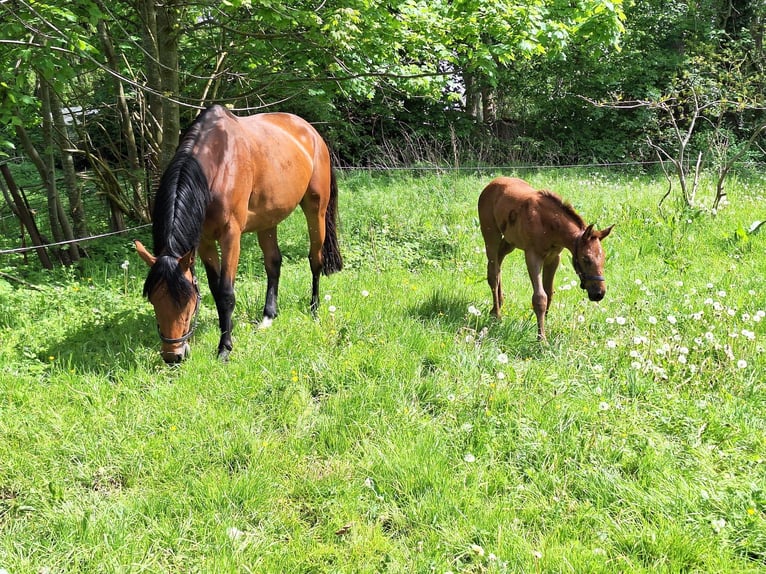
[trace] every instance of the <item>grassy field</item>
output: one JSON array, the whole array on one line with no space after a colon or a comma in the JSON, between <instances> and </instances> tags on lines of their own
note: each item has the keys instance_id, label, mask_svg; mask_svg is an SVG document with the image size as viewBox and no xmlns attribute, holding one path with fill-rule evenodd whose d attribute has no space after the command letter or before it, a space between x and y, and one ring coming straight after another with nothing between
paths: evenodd
<instances>
[{"instance_id":1,"label":"grassy field","mask_svg":"<svg viewBox=\"0 0 766 574\"><path fill-rule=\"evenodd\" d=\"M237 285L234 350L227 365L216 361L217 319L207 287L191 358L177 369L162 365L151 306L140 296L146 271L127 238L90 246L96 257L82 269L35 275L0 259L0 268L38 284L40 292L0 280L0 571L4 574L78 572L444 573L563 572L763 572L766 568L766 290L766 232L746 233L754 220L766 219L764 176L752 175L731 183L730 205L717 214L656 208L667 186L660 178L583 170L522 173L534 186L551 188L572 202L588 223L617 226L605 243L607 296L600 304L590 303L577 286L567 251L556 281L557 295L547 321L548 346L537 343L530 287L521 255L513 252L505 262L506 307L503 322L491 320L483 250L476 218L476 198L493 174L340 174L341 241L347 268L321 282L323 301L317 321L308 312L310 280L304 219L294 215L279 229L284 257L279 316L271 330L257 330L266 282L255 237L246 237Z\"/></svg>"}]
</instances>

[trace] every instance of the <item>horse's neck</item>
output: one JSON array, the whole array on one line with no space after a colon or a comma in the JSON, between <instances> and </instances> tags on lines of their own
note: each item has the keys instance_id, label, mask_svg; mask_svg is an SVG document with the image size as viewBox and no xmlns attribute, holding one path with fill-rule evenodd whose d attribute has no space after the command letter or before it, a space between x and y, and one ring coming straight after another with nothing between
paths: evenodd
<instances>
[{"instance_id":1,"label":"horse's neck","mask_svg":"<svg viewBox=\"0 0 766 574\"><path fill-rule=\"evenodd\" d=\"M573 253L577 239L582 234L582 229L578 222L574 221L566 212L550 213L545 224L548 231L551 235L551 238L556 244L561 245Z\"/></svg>"}]
</instances>

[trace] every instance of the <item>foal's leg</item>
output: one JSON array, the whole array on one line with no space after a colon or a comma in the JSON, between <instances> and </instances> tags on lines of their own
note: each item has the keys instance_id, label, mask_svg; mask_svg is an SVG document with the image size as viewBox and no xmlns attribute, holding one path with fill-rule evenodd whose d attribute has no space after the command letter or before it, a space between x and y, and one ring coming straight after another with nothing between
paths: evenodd
<instances>
[{"instance_id":1,"label":"foal's leg","mask_svg":"<svg viewBox=\"0 0 766 574\"><path fill-rule=\"evenodd\" d=\"M544 329L545 316L548 305L548 299L541 275L544 260L530 250L525 252L525 258L528 272L533 288L532 305L536 316L538 327L538 340L542 341L546 340Z\"/></svg>"},{"instance_id":2,"label":"foal's leg","mask_svg":"<svg viewBox=\"0 0 766 574\"><path fill-rule=\"evenodd\" d=\"M257 234L260 247L263 253L264 259L264 265L267 276L267 286L263 317L260 328L268 328L277 314L278 309L277 302L282 259L277 240L277 230L275 226L274 228L262 231Z\"/></svg>"},{"instance_id":3,"label":"foal's leg","mask_svg":"<svg viewBox=\"0 0 766 574\"><path fill-rule=\"evenodd\" d=\"M487 281L492 293L493 299L493 306L491 314L499 319L501 315L501 310L504 300L502 289L501 274L501 267L504 256L514 249L511 245L505 242L501 234L496 230L482 227L482 232L485 244L485 250L487 258Z\"/></svg>"},{"instance_id":4,"label":"foal's leg","mask_svg":"<svg viewBox=\"0 0 766 574\"><path fill-rule=\"evenodd\" d=\"M553 297L554 291L553 283L555 274L560 262L560 253L549 256L545 261L543 267L543 284L544 290L547 296L547 301L546 314L551 305Z\"/></svg>"}]
</instances>

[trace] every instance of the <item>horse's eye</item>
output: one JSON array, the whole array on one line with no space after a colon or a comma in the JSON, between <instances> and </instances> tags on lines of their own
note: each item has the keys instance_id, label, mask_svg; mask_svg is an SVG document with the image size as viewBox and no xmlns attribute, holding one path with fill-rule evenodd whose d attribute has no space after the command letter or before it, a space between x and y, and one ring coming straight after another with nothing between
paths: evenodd
<instances>
[{"instance_id":1,"label":"horse's eye","mask_svg":"<svg viewBox=\"0 0 766 574\"><path fill-rule=\"evenodd\" d=\"M589 256L584 256L583 259L584 264L589 266L593 264L593 261L591 257Z\"/></svg>"}]
</instances>

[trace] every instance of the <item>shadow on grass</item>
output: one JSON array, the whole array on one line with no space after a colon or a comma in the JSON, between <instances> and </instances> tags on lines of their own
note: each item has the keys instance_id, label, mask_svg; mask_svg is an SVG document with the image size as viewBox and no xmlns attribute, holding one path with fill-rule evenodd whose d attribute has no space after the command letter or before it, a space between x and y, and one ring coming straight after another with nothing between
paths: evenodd
<instances>
[{"instance_id":1,"label":"shadow on grass","mask_svg":"<svg viewBox=\"0 0 766 574\"><path fill-rule=\"evenodd\" d=\"M66 337L54 343L46 349L47 359L53 358L68 369L75 372L103 374L119 371L134 370L138 368L145 368L148 358L155 354L159 363L159 340L154 327L155 320L151 309L143 310L129 309L105 316L95 316L90 318L77 329L70 331Z\"/></svg>"},{"instance_id":2,"label":"shadow on grass","mask_svg":"<svg viewBox=\"0 0 766 574\"><path fill-rule=\"evenodd\" d=\"M467 336L476 336L484 331L484 338L497 340L500 347L519 359L540 357L546 348L536 340L536 321L531 309L525 318L517 316L513 309L508 309L509 313L501 321L491 316L487 308L472 312L474 306L468 298L458 293L454 294L435 290L428 299L411 308L410 312L414 317L423 322L437 325L444 330Z\"/></svg>"}]
</instances>

